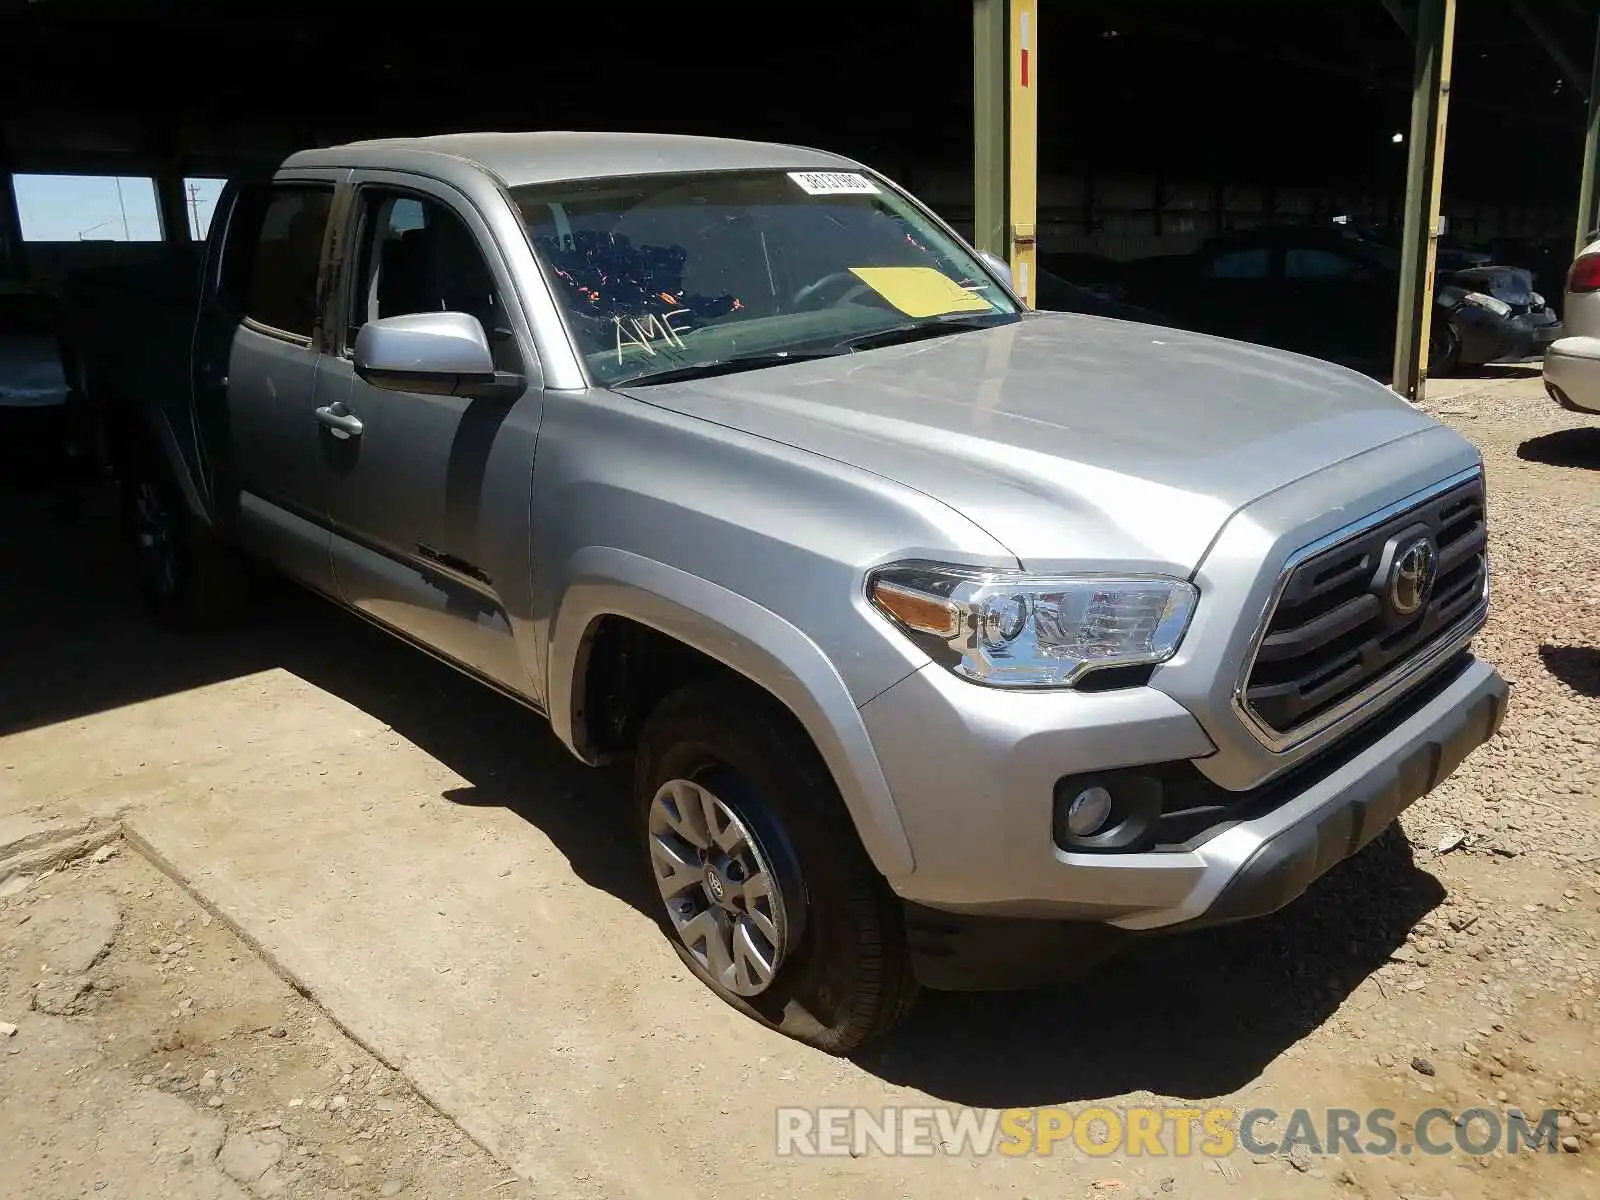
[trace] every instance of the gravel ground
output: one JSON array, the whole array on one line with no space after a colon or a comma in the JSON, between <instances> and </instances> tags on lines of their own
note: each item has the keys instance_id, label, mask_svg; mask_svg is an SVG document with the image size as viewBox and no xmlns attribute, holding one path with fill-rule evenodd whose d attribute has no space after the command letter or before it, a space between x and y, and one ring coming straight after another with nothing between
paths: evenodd
<instances>
[{"instance_id":1,"label":"gravel ground","mask_svg":"<svg viewBox=\"0 0 1600 1200\"><path fill-rule=\"evenodd\" d=\"M1600 517L1600 431L1547 400L1532 368L1504 368L1501 377L1433 383L1426 408L1473 440L1484 453L1490 495L1492 618L1477 643L1478 653L1495 663L1516 689L1503 735L1474 754L1444 787L1418 807L1406 826L1424 846L1465 834L1460 852L1498 857L1531 853L1550 863L1594 866L1600 845L1600 561L1595 539Z\"/></svg>"}]
</instances>

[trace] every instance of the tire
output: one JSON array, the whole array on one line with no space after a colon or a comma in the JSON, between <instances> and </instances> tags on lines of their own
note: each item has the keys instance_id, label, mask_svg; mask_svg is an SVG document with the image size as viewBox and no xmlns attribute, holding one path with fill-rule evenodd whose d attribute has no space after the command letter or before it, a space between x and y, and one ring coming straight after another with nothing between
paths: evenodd
<instances>
[{"instance_id":1,"label":"tire","mask_svg":"<svg viewBox=\"0 0 1600 1200\"><path fill-rule=\"evenodd\" d=\"M1436 315L1430 323L1429 353L1427 374L1431 377L1442 378L1454 375L1460 370L1462 349L1460 336L1449 318Z\"/></svg>"},{"instance_id":2,"label":"tire","mask_svg":"<svg viewBox=\"0 0 1600 1200\"><path fill-rule=\"evenodd\" d=\"M752 688L719 683L692 685L665 698L643 726L635 763L635 792L642 849L659 900L657 919L686 966L729 1005L778 1031L834 1055L849 1054L890 1031L905 1016L916 996L900 906L860 844L829 773L811 743L775 703ZM751 889L722 909L714 902L715 882L691 882L675 892L676 908L667 899L707 858L665 818L673 810L690 811L697 793L720 801L724 840L746 843L721 877L729 888ZM732 962L725 943L720 974L706 938L689 947L710 919L719 929L741 929L767 950L774 967L764 984L750 962ZM766 930L778 926L777 944L757 929L756 913L765 904ZM690 927L688 941L678 930L697 905L699 925ZM674 852L685 869L679 874L668 865ZM715 855L724 851L702 835L702 844ZM763 872L771 886L759 886Z\"/></svg>"},{"instance_id":3,"label":"tire","mask_svg":"<svg viewBox=\"0 0 1600 1200\"><path fill-rule=\"evenodd\" d=\"M236 624L248 609L249 589L246 568L240 556L192 514L168 468L154 451L142 445L133 447L119 479L122 531L142 602L161 625L180 631L213 631Z\"/></svg>"}]
</instances>

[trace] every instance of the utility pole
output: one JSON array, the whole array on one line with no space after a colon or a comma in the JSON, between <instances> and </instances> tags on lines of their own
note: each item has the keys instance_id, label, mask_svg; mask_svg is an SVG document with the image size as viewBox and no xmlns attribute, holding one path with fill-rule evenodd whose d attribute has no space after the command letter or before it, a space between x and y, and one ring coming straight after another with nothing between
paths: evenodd
<instances>
[{"instance_id":1,"label":"utility pole","mask_svg":"<svg viewBox=\"0 0 1600 1200\"><path fill-rule=\"evenodd\" d=\"M1422 402L1424 395L1433 301L1437 244L1441 231L1440 209L1456 0L1419 0L1414 13L1415 62L1395 345L1391 388L1414 403Z\"/></svg>"},{"instance_id":2,"label":"utility pole","mask_svg":"<svg viewBox=\"0 0 1600 1200\"><path fill-rule=\"evenodd\" d=\"M189 205L191 224L190 228L192 237L197 239L200 235L200 223L198 205L199 184L191 183L186 187Z\"/></svg>"},{"instance_id":3,"label":"utility pole","mask_svg":"<svg viewBox=\"0 0 1600 1200\"><path fill-rule=\"evenodd\" d=\"M131 236L121 182L121 176L114 177L121 216L121 221L124 233L124 241L132 241Z\"/></svg>"}]
</instances>

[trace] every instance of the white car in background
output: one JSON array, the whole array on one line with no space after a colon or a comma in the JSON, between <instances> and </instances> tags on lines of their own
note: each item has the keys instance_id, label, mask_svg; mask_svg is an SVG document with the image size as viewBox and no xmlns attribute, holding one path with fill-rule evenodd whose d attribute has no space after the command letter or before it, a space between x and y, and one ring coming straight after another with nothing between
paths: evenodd
<instances>
[{"instance_id":1,"label":"white car in background","mask_svg":"<svg viewBox=\"0 0 1600 1200\"><path fill-rule=\"evenodd\" d=\"M1572 264L1567 277L1564 311L1566 336L1552 343L1545 356L1543 374L1547 393L1563 407L1572 411L1600 414L1600 238L1588 244Z\"/></svg>"}]
</instances>

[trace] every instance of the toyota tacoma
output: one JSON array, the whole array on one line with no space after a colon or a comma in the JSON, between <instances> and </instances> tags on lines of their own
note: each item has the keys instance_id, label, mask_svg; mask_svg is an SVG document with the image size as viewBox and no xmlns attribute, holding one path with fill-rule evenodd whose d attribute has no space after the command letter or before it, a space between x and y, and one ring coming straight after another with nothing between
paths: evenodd
<instances>
[{"instance_id":1,"label":"toyota tacoma","mask_svg":"<svg viewBox=\"0 0 1600 1200\"><path fill-rule=\"evenodd\" d=\"M895 1025L918 990L1042 987L1136 938L1271 913L1371 840L1499 728L1508 685L1470 650L1489 597L1483 463L1473 446L1379 384L1329 363L1238 342L1095 316L1027 311L1001 262L978 254L914 197L860 162L793 146L662 135L512 132L373 141L306 151L228 186L190 294L139 297L132 279L69 296L62 331L75 380L104 420L143 594L163 621L213 627L249 601L247 562L265 563L543 714L570 752L589 763L632 761L639 853L666 936L696 976L745 1013L830 1052L850 1052Z\"/></svg>"}]
</instances>

